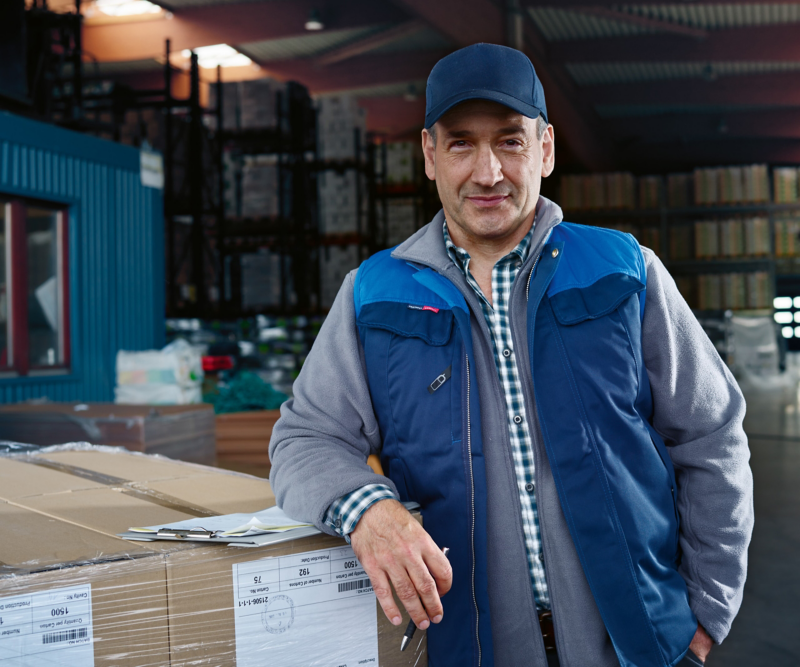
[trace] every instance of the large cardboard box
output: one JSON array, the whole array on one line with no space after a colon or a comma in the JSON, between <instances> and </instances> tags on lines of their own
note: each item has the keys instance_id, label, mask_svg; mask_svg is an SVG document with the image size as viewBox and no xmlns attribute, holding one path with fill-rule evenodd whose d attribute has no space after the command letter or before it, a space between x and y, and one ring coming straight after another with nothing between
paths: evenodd
<instances>
[{"instance_id":1,"label":"large cardboard box","mask_svg":"<svg viewBox=\"0 0 800 667\"><path fill-rule=\"evenodd\" d=\"M281 639L284 652L289 645L294 662L279 659L280 667L337 664L338 653L323 642L313 643L313 661L308 658L312 643L294 640L285 614L295 618L295 611L280 608L294 593L272 601L246 594L236 573L248 568L273 570L294 554L312 552L311 561L322 560L325 553L351 554L344 540L321 535L253 549L182 542L128 542L115 535L132 526L157 525L196 517L200 526L205 516L262 510L276 504L268 481L193 464L103 447L82 446L47 448L34 453L0 456L0 663L15 666L44 665L144 667L178 665L247 665L250 646L263 640L242 630L242 600L248 599L267 640ZM337 572L329 575L334 591L350 595L360 614L358 623L349 623L347 614L322 613L304 618L350 633L355 644L377 640L378 664L388 667L426 665L425 633L418 633L411 648L402 654L398 649L403 630L387 623L352 556ZM291 592L306 583L286 584ZM246 658L237 664L237 651Z\"/></svg>"},{"instance_id":2,"label":"large cardboard box","mask_svg":"<svg viewBox=\"0 0 800 667\"><path fill-rule=\"evenodd\" d=\"M0 407L0 439L45 446L82 441L100 445L116 446L150 454L161 454L172 458L213 465L215 456L214 413L212 407L204 404L173 406L119 405L108 403L53 403L38 404L13 404Z\"/></svg>"}]
</instances>

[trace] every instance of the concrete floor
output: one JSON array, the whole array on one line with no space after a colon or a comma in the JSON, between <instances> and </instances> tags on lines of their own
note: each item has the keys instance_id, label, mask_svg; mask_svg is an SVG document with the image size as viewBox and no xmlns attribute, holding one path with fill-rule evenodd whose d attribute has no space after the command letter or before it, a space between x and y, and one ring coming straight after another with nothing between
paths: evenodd
<instances>
[{"instance_id":1,"label":"concrete floor","mask_svg":"<svg viewBox=\"0 0 800 667\"><path fill-rule=\"evenodd\" d=\"M710 667L796 667L800 665L800 408L797 404L787 405L761 398L751 398L748 402L748 413L744 426L750 438L751 462L754 478L755 510L755 529L749 552L749 570L742 607L725 642L711 652L706 664Z\"/></svg>"}]
</instances>

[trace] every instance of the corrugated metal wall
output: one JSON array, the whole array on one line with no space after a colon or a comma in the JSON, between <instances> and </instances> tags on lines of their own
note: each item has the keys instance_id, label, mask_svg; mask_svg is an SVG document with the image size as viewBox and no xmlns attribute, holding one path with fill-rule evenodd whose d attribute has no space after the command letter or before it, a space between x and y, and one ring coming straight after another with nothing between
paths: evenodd
<instances>
[{"instance_id":1,"label":"corrugated metal wall","mask_svg":"<svg viewBox=\"0 0 800 667\"><path fill-rule=\"evenodd\" d=\"M72 368L70 375L61 376L0 379L0 404L42 397L57 401L113 401L116 353L119 349L138 350L161 347L164 339L165 288L163 211L161 191L141 185L139 150L126 147L0 112L0 196L20 196L69 206L70 280L70 309Z\"/></svg>"}]
</instances>

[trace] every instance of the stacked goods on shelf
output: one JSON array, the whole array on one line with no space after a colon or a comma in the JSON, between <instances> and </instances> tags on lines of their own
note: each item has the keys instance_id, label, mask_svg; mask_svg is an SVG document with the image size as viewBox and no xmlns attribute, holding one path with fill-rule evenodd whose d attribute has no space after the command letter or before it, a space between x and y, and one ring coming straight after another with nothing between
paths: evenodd
<instances>
[{"instance_id":1,"label":"stacked goods on shelf","mask_svg":"<svg viewBox=\"0 0 800 667\"><path fill-rule=\"evenodd\" d=\"M236 131L269 128L275 127L278 122L278 93L285 93L286 85L273 79L267 78L245 81L223 83L222 103L223 119L223 129L227 131ZM209 109L216 110L217 98L217 86L212 84L209 88Z\"/></svg>"},{"instance_id":2,"label":"stacked goods on shelf","mask_svg":"<svg viewBox=\"0 0 800 667\"><path fill-rule=\"evenodd\" d=\"M200 352L183 339L176 339L160 350L130 351L119 350L116 359L116 375L115 402L119 404L146 405L183 405L201 402L202 394L203 370Z\"/></svg>"},{"instance_id":3,"label":"stacked goods on shelf","mask_svg":"<svg viewBox=\"0 0 800 667\"><path fill-rule=\"evenodd\" d=\"M356 245L341 246L329 245L320 249L321 306L326 309L331 307L347 273L359 266L358 249Z\"/></svg>"},{"instance_id":4,"label":"stacked goods on shelf","mask_svg":"<svg viewBox=\"0 0 800 667\"><path fill-rule=\"evenodd\" d=\"M275 307L282 306L281 286L285 283L287 287L286 298L286 306L295 306L297 299L293 286L292 261L290 257L266 248L262 248L256 253L243 254L240 259L241 277L242 306L245 310L262 307Z\"/></svg>"},{"instance_id":5,"label":"stacked goods on shelf","mask_svg":"<svg viewBox=\"0 0 800 667\"><path fill-rule=\"evenodd\" d=\"M692 229L690 225L684 224L680 224L672 227L669 231L669 258L673 261L687 260L693 258L695 254L694 246L692 236Z\"/></svg>"},{"instance_id":6,"label":"stacked goods on shelf","mask_svg":"<svg viewBox=\"0 0 800 667\"><path fill-rule=\"evenodd\" d=\"M618 222L603 222L601 226L630 234L635 237L640 244L652 250L658 255L661 253L660 240L660 231L657 226L649 225L637 225L622 221Z\"/></svg>"},{"instance_id":7,"label":"stacked goods on shelf","mask_svg":"<svg viewBox=\"0 0 800 667\"><path fill-rule=\"evenodd\" d=\"M241 177L241 216L245 218L255 218L274 217L279 214L279 200L277 156L273 155L244 156Z\"/></svg>"},{"instance_id":8,"label":"stacked goods on shelf","mask_svg":"<svg viewBox=\"0 0 800 667\"><path fill-rule=\"evenodd\" d=\"M697 286L698 281L696 276L678 275L674 277L676 285L680 293L684 298L690 307L695 308L698 300L697 293Z\"/></svg>"},{"instance_id":9,"label":"stacked goods on shelf","mask_svg":"<svg viewBox=\"0 0 800 667\"><path fill-rule=\"evenodd\" d=\"M672 208L685 208L691 206L694 201L694 178L692 174L684 173L674 173L667 176L667 205Z\"/></svg>"},{"instance_id":10,"label":"stacked goods on shelf","mask_svg":"<svg viewBox=\"0 0 800 667\"><path fill-rule=\"evenodd\" d=\"M740 257L745 255L745 245L744 222L740 219L732 219L728 220L720 221L719 225L720 235L720 257L727 258Z\"/></svg>"},{"instance_id":11,"label":"stacked goods on shelf","mask_svg":"<svg viewBox=\"0 0 800 667\"><path fill-rule=\"evenodd\" d=\"M561 180L561 204L563 208L570 210L577 210L632 209L636 207L636 189L634 176L629 173L616 172L605 174L594 174L586 176L564 176Z\"/></svg>"},{"instance_id":12,"label":"stacked goods on shelf","mask_svg":"<svg viewBox=\"0 0 800 667\"><path fill-rule=\"evenodd\" d=\"M727 205L747 203L761 203L769 201L769 187L768 170L766 165L752 165L717 168L699 168L694 170L694 204L699 205Z\"/></svg>"},{"instance_id":13,"label":"stacked goods on shelf","mask_svg":"<svg viewBox=\"0 0 800 667\"><path fill-rule=\"evenodd\" d=\"M798 169L794 167L782 167L773 169L774 193L774 203L797 203L800 199L800 191L798 188Z\"/></svg>"},{"instance_id":14,"label":"stacked goods on shelf","mask_svg":"<svg viewBox=\"0 0 800 667\"><path fill-rule=\"evenodd\" d=\"M769 218L764 216L757 216L744 218L744 238L745 244L744 254L748 256L768 256L770 253L770 237Z\"/></svg>"},{"instance_id":15,"label":"stacked goods on shelf","mask_svg":"<svg viewBox=\"0 0 800 667\"><path fill-rule=\"evenodd\" d=\"M662 198L663 179L659 176L644 176L639 179L639 208L646 209L655 209L661 206Z\"/></svg>"},{"instance_id":16,"label":"stacked goods on shelf","mask_svg":"<svg viewBox=\"0 0 800 667\"><path fill-rule=\"evenodd\" d=\"M414 168L416 143L408 142L390 142L386 144L386 166L385 181L388 186L405 186L414 184Z\"/></svg>"},{"instance_id":17,"label":"stacked goods on shelf","mask_svg":"<svg viewBox=\"0 0 800 667\"><path fill-rule=\"evenodd\" d=\"M416 210L414 202L410 200L393 200L388 203L387 212L387 233L386 244L391 247L399 244L413 234L416 230Z\"/></svg>"},{"instance_id":18,"label":"stacked goods on shelf","mask_svg":"<svg viewBox=\"0 0 800 667\"><path fill-rule=\"evenodd\" d=\"M362 230L358 230L358 179L363 178L359 172L351 169L343 172L323 171L317 175L319 222L319 229L322 234L353 234Z\"/></svg>"},{"instance_id":19,"label":"stacked goods on shelf","mask_svg":"<svg viewBox=\"0 0 800 667\"><path fill-rule=\"evenodd\" d=\"M699 259L714 258L719 257L719 223L716 221L699 221L694 224L695 230L695 257Z\"/></svg>"},{"instance_id":20,"label":"stacked goods on shelf","mask_svg":"<svg viewBox=\"0 0 800 667\"><path fill-rule=\"evenodd\" d=\"M329 95L318 98L318 120L317 124L318 154L321 160L348 160L356 157L359 145L363 146L366 134L366 111L358 106L356 98L350 95Z\"/></svg>"},{"instance_id":21,"label":"stacked goods on shelf","mask_svg":"<svg viewBox=\"0 0 800 667\"><path fill-rule=\"evenodd\" d=\"M785 212L777 215L775 222L775 253L776 257L795 257L800 255L800 217L797 213Z\"/></svg>"},{"instance_id":22,"label":"stacked goods on shelf","mask_svg":"<svg viewBox=\"0 0 800 667\"><path fill-rule=\"evenodd\" d=\"M746 309L766 309L772 306L772 291L769 273L764 271L757 272L745 272L702 274L696 277L682 277L678 285L682 293L692 307L701 310ZM693 291L688 281L696 280L696 287Z\"/></svg>"}]
</instances>

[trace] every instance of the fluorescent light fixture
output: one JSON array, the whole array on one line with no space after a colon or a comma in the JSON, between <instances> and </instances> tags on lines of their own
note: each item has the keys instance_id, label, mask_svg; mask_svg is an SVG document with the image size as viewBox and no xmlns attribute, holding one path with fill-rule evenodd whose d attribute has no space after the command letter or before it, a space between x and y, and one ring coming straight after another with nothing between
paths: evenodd
<instances>
[{"instance_id":1,"label":"fluorescent light fixture","mask_svg":"<svg viewBox=\"0 0 800 667\"><path fill-rule=\"evenodd\" d=\"M784 338L790 338L794 337L794 329L791 327L783 327L782 330L782 334Z\"/></svg>"},{"instance_id":2,"label":"fluorescent light fixture","mask_svg":"<svg viewBox=\"0 0 800 667\"><path fill-rule=\"evenodd\" d=\"M305 29L309 31L316 31L323 30L325 26L324 25L321 19L320 13L318 9L312 9L308 20L305 24Z\"/></svg>"},{"instance_id":3,"label":"fluorescent light fixture","mask_svg":"<svg viewBox=\"0 0 800 667\"><path fill-rule=\"evenodd\" d=\"M783 311L774 313L774 318L777 323L782 324L789 324L793 322L793 317L791 312Z\"/></svg>"},{"instance_id":4,"label":"fluorescent light fixture","mask_svg":"<svg viewBox=\"0 0 800 667\"><path fill-rule=\"evenodd\" d=\"M109 16L113 16L118 17L162 13L164 9L146 0L96 0L95 7L98 11Z\"/></svg>"},{"instance_id":5,"label":"fluorescent light fixture","mask_svg":"<svg viewBox=\"0 0 800 667\"><path fill-rule=\"evenodd\" d=\"M795 327L794 330L795 337L800 338L800 327Z\"/></svg>"},{"instance_id":6,"label":"fluorescent light fixture","mask_svg":"<svg viewBox=\"0 0 800 667\"><path fill-rule=\"evenodd\" d=\"M800 297L794 297L794 306L796 309L800 309Z\"/></svg>"},{"instance_id":7,"label":"fluorescent light fixture","mask_svg":"<svg viewBox=\"0 0 800 667\"><path fill-rule=\"evenodd\" d=\"M219 44L193 49L198 57L198 63L200 67L213 69L218 66L225 67L245 66L253 64L253 61L248 57L227 44ZM191 57L192 50L187 50L182 51L182 55L187 59Z\"/></svg>"},{"instance_id":8,"label":"fluorescent light fixture","mask_svg":"<svg viewBox=\"0 0 800 667\"><path fill-rule=\"evenodd\" d=\"M790 297L775 297L773 303L774 309L788 309L792 308L793 303L793 299Z\"/></svg>"}]
</instances>

